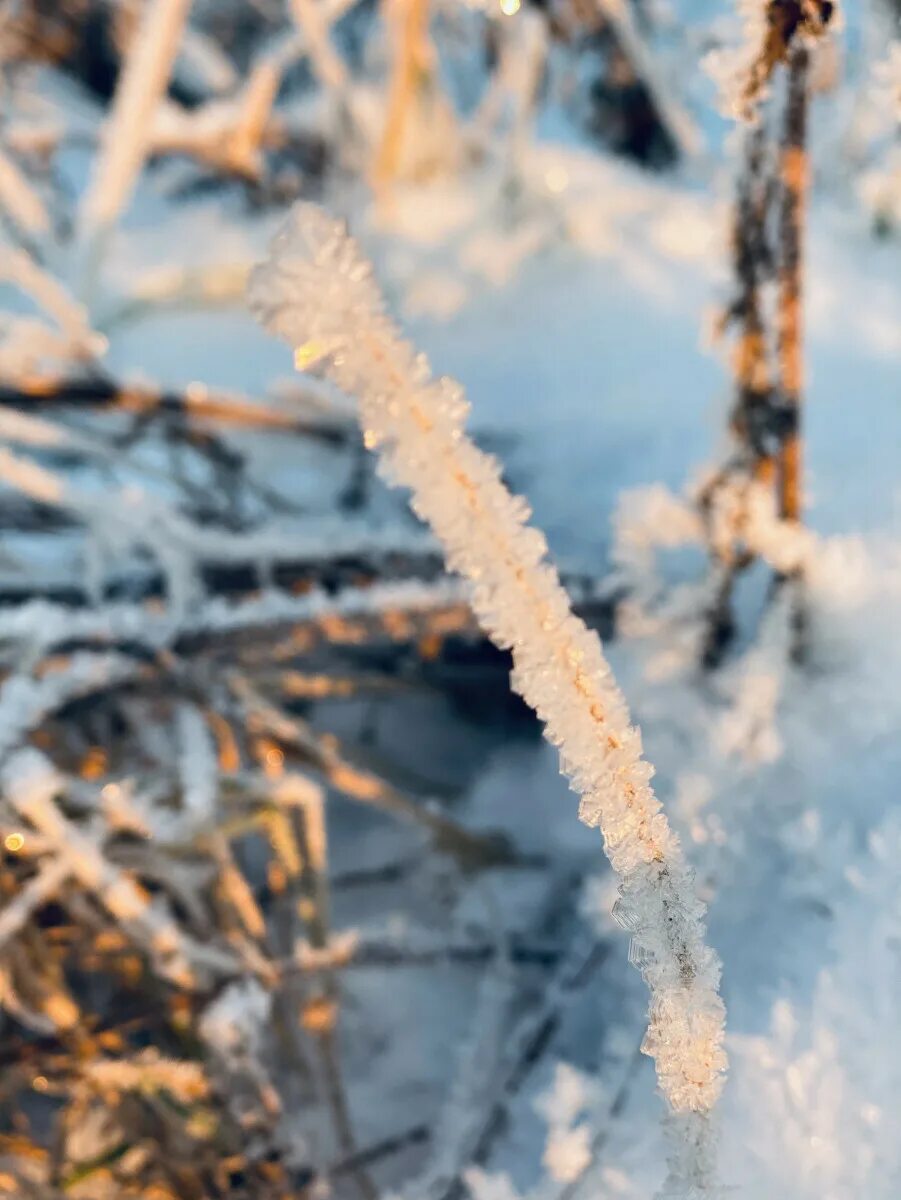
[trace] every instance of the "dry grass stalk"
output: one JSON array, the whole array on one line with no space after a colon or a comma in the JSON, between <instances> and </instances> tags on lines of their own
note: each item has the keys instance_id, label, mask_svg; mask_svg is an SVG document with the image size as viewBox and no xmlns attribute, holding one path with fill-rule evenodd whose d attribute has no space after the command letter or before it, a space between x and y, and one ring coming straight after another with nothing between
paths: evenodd
<instances>
[{"instance_id":1,"label":"dry grass stalk","mask_svg":"<svg viewBox=\"0 0 901 1200\"><path fill-rule=\"evenodd\" d=\"M783 519L798 522L802 514L802 463L801 414L803 383L803 338L802 297L804 264L803 247L808 174L807 133L808 85L810 53L804 43L795 47L789 66L780 167L782 190L780 221L779 305L778 323L781 400L786 412L786 430L779 453L780 512Z\"/></svg>"},{"instance_id":2,"label":"dry grass stalk","mask_svg":"<svg viewBox=\"0 0 901 1200\"><path fill-rule=\"evenodd\" d=\"M733 633L732 597L736 577L761 555L745 538L754 494L772 493L778 519L797 526L803 517L803 330L804 236L809 169L807 135L812 47L824 36L833 14L833 5L819 0L772 0L766 10L766 33L742 91L741 102L752 123L746 134L745 155L735 205L733 241L737 296L726 318L741 322L733 365L737 394L730 423L734 444L729 458L700 493L700 505L708 520L710 551L716 583L703 655L705 666L716 666ZM770 89L781 71L784 81L778 146L774 146L766 115L773 104ZM727 539L713 526L720 497L732 502ZM777 162L776 179L770 179L769 161ZM795 604L793 622L799 628L801 612ZM783 582L782 573L774 567L776 584Z\"/></svg>"},{"instance_id":3,"label":"dry grass stalk","mask_svg":"<svg viewBox=\"0 0 901 1200\"><path fill-rule=\"evenodd\" d=\"M383 0L383 8L392 43L392 61L385 122L374 166L374 182L377 189L382 189L399 175L411 115L418 93L429 73L431 54L428 38L429 9L427 0Z\"/></svg>"}]
</instances>

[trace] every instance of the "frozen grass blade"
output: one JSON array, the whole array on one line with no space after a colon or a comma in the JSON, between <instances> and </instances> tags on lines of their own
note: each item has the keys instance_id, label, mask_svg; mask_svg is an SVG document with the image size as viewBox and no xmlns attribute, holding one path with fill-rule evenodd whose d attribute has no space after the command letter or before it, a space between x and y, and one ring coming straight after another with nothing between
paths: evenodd
<instances>
[{"instance_id":1,"label":"frozen grass blade","mask_svg":"<svg viewBox=\"0 0 901 1200\"><path fill-rule=\"evenodd\" d=\"M725 1011L718 990L720 963L705 942L704 906L696 897L692 872L650 785L652 768L642 757L641 740L605 660L599 639L573 612L538 531L528 526L529 506L504 487L498 462L477 449L463 429L468 407L459 384L446 378L434 379L428 361L403 340L387 313L369 264L341 224L313 206L298 205L272 246L269 261L255 272L251 286L251 303L267 326L294 346L298 368L316 370L357 400L366 446L378 451L382 473L393 482L410 489L414 510L429 524L443 546L449 567L469 580L472 607L492 641L513 653L512 684L544 721L546 738L559 748L562 768L581 798L581 819L602 829L607 854L621 880L617 916L632 935L631 959L644 975L651 992L650 1021L643 1049L655 1059L659 1084L678 1128L668 1195L708 1194L714 1180L708 1117L721 1092L726 1064L723 1042Z\"/></svg>"}]
</instances>

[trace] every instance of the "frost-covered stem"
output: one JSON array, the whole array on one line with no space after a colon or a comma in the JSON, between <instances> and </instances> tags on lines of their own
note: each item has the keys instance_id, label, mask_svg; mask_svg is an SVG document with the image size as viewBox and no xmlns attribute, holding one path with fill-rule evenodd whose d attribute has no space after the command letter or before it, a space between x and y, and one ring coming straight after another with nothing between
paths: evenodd
<instances>
[{"instance_id":1,"label":"frost-covered stem","mask_svg":"<svg viewBox=\"0 0 901 1200\"><path fill-rule=\"evenodd\" d=\"M479 984L470 1031L459 1052L457 1069L431 1136L431 1152L423 1169L404 1191L409 1200L449 1200L461 1194L459 1185L468 1165L479 1156L486 1130L492 1128L509 1078L509 1066L506 1059L511 1020L517 996L516 979L503 918L491 890L485 887L483 895L495 955Z\"/></svg>"},{"instance_id":2,"label":"frost-covered stem","mask_svg":"<svg viewBox=\"0 0 901 1200\"><path fill-rule=\"evenodd\" d=\"M198 983L198 955L168 910L154 903L149 895L133 876L107 859L95 841L65 816L55 800L64 783L47 759L30 747L19 751L6 764L3 774L4 791L15 810L52 844L74 878L98 897L108 911L147 950L161 974L180 987L191 991Z\"/></svg>"},{"instance_id":3,"label":"frost-covered stem","mask_svg":"<svg viewBox=\"0 0 901 1200\"><path fill-rule=\"evenodd\" d=\"M293 789L276 789L276 795L286 801L291 810L291 821L300 859L297 887L299 891L298 910L314 950L323 953L329 945L328 848L322 789L304 779ZM341 1068L336 1029L338 1015L339 993L334 971L327 970L315 980L313 994L307 1001L305 1013L319 1015L306 1023L316 1040L322 1077L338 1145L343 1156L351 1158L358 1148ZM351 1171L355 1186L363 1200L377 1200L378 1192L363 1165L358 1165Z\"/></svg>"},{"instance_id":4,"label":"frost-covered stem","mask_svg":"<svg viewBox=\"0 0 901 1200\"><path fill-rule=\"evenodd\" d=\"M337 0L331 4L328 0L291 0L292 12L306 48L311 68L329 101L330 119L333 125L333 139L338 145L355 144L357 133L352 109L351 80L346 64L331 42L331 30L350 5L349 0Z\"/></svg>"},{"instance_id":5,"label":"frost-covered stem","mask_svg":"<svg viewBox=\"0 0 901 1200\"><path fill-rule=\"evenodd\" d=\"M659 116L661 123L681 154L688 158L697 157L703 149L703 136L688 111L679 101L671 82L664 78L646 41L643 37L634 16L631 0L595 0L599 12L612 29L620 50L637 78L645 87Z\"/></svg>"},{"instance_id":6,"label":"frost-covered stem","mask_svg":"<svg viewBox=\"0 0 901 1200\"><path fill-rule=\"evenodd\" d=\"M800 430L803 383L802 313L803 247L808 171L806 140L810 51L802 41L794 47L790 58L780 163L782 188L780 227L779 298L778 317L780 391L788 426L779 453L780 512L783 519L798 522L802 512L802 446Z\"/></svg>"},{"instance_id":7,"label":"frost-covered stem","mask_svg":"<svg viewBox=\"0 0 901 1200\"><path fill-rule=\"evenodd\" d=\"M434 379L427 361L407 344L387 315L369 266L342 226L314 208L300 205L273 245L269 263L255 274L251 290L256 309L271 328L297 347L297 366L317 365L338 387L358 398L366 445L379 449L383 473L413 493L413 506L443 544L449 567L469 579L473 609L492 640L513 655L512 685L538 713L581 802L581 818L602 830L607 854L621 879L620 920L633 934L633 956L651 990L650 1024L644 1047L655 1058L660 1088L675 1114L686 1119L693 1145L720 1093L726 1061L723 1049L724 1007L718 993L719 962L705 942L704 908L695 895L693 874L650 786L652 767L642 759L641 741L603 655L599 639L574 615L555 569L547 561L544 537L527 525L528 506L504 487L497 461L480 451L463 431L467 408L460 387L449 379ZM709 1162L695 1144L697 1155L679 1168L700 1187L709 1179Z\"/></svg>"},{"instance_id":8,"label":"frost-covered stem","mask_svg":"<svg viewBox=\"0 0 901 1200\"><path fill-rule=\"evenodd\" d=\"M297 937L301 923L314 953L324 955L329 945L328 893L327 886L328 850L322 789L304 776L288 774L274 780L270 797L275 803L269 836L282 870L281 903L277 913L276 935L281 950L296 963L302 961L302 941ZM312 990L303 993L301 976L295 970L286 975L279 1003L286 1013L286 1027L294 1040L299 1036L299 1025L314 1042L319 1082L326 1098L335 1137L343 1158L353 1160L358 1150L346 1094L336 1039L338 992L333 969L327 968L313 977ZM377 1200L377 1192L362 1165L351 1170L357 1191L364 1200ZM301 1058L306 1058L301 1042L294 1041L294 1052Z\"/></svg>"},{"instance_id":9,"label":"frost-covered stem","mask_svg":"<svg viewBox=\"0 0 901 1200\"><path fill-rule=\"evenodd\" d=\"M374 182L377 187L384 186L397 176L402 158L404 140L409 124L409 117L417 92L428 69L428 29L429 13L428 0L383 0L383 6L392 44L392 61L385 121L374 167Z\"/></svg>"},{"instance_id":10,"label":"frost-covered stem","mask_svg":"<svg viewBox=\"0 0 901 1200\"><path fill-rule=\"evenodd\" d=\"M322 86L335 97L339 97L347 85L347 71L342 60L333 47L329 39L329 29L332 21L321 0L291 0L292 12L299 28L304 33L311 66Z\"/></svg>"},{"instance_id":11,"label":"frost-covered stem","mask_svg":"<svg viewBox=\"0 0 901 1200\"><path fill-rule=\"evenodd\" d=\"M157 106L167 86L191 0L151 0L133 39L117 87L111 112L103 131L101 146L89 186L83 200L80 217L83 231L91 238L112 225L128 201L141 169L149 142Z\"/></svg>"},{"instance_id":12,"label":"frost-covered stem","mask_svg":"<svg viewBox=\"0 0 901 1200\"><path fill-rule=\"evenodd\" d=\"M0 687L0 760L4 759L19 747L46 718L74 699L97 694L133 678L138 672L133 660L114 653L100 654L81 653L73 655L60 669L34 677L29 672L8 675Z\"/></svg>"},{"instance_id":13,"label":"frost-covered stem","mask_svg":"<svg viewBox=\"0 0 901 1200\"><path fill-rule=\"evenodd\" d=\"M24 233L34 236L44 234L50 229L50 220L42 200L23 172L11 157L0 146L0 215L11 217Z\"/></svg>"},{"instance_id":14,"label":"frost-covered stem","mask_svg":"<svg viewBox=\"0 0 901 1200\"><path fill-rule=\"evenodd\" d=\"M60 888L71 873L71 867L63 857L57 857L42 864L38 872L28 881L0 913L0 949L32 919L34 913L57 896Z\"/></svg>"},{"instance_id":15,"label":"frost-covered stem","mask_svg":"<svg viewBox=\"0 0 901 1200\"><path fill-rule=\"evenodd\" d=\"M500 145L505 158L505 185L515 196L525 165L525 156L533 129L540 88L548 53L548 26L546 17L538 10L530 7L519 12L514 19L502 17L497 21L498 61L471 125L471 131L476 143L486 147L492 144L505 111L509 110L509 127Z\"/></svg>"},{"instance_id":16,"label":"frost-covered stem","mask_svg":"<svg viewBox=\"0 0 901 1200\"><path fill-rule=\"evenodd\" d=\"M504 839L470 832L446 815L400 791L375 774L356 766L342 757L340 750L333 741L321 738L301 720L276 707L263 697L245 677L234 674L230 685L242 701L252 724L263 729L284 747L298 750L333 788L356 800L420 826L429 832L440 850L470 869L511 861L512 851Z\"/></svg>"}]
</instances>

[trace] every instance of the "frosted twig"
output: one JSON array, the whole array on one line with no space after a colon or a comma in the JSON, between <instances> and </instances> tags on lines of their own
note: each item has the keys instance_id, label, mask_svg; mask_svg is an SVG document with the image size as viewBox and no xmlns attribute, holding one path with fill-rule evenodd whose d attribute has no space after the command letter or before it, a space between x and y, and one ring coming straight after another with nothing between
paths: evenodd
<instances>
[{"instance_id":1,"label":"frosted twig","mask_svg":"<svg viewBox=\"0 0 901 1200\"><path fill-rule=\"evenodd\" d=\"M329 943L328 849L323 790L304 776L287 775L278 779L273 789L273 796L286 823L285 856L282 861L288 879L284 899L292 918L287 932L296 953L299 947L295 918L302 918L310 942L317 953L325 952ZM312 1037L316 1049L319 1079L329 1107L336 1140L344 1158L351 1157L358 1151L336 1037L339 997L337 981L333 972L327 969L315 978L302 999L301 1024ZM378 1192L365 1169L359 1166L352 1173L356 1190L364 1200L378 1200ZM286 977L286 998L290 1002L299 977Z\"/></svg>"},{"instance_id":2,"label":"frosted twig","mask_svg":"<svg viewBox=\"0 0 901 1200\"><path fill-rule=\"evenodd\" d=\"M540 10L527 7L519 12L515 20L503 18L498 25L498 62L470 125L470 135L478 146L485 149L498 142L498 131L506 121L508 128L501 141L509 157L509 169L517 174L522 174L525 152L531 135L548 53L548 22Z\"/></svg>"},{"instance_id":3,"label":"frosted twig","mask_svg":"<svg viewBox=\"0 0 901 1200\"><path fill-rule=\"evenodd\" d=\"M755 120L761 102L766 98L772 77L779 64L788 62L795 48L820 38L829 26L836 27L837 3L833 0L736 0L743 28L739 44L725 51L719 51L708 57L708 67L721 85L724 112L741 120Z\"/></svg>"},{"instance_id":4,"label":"frosted twig","mask_svg":"<svg viewBox=\"0 0 901 1200\"><path fill-rule=\"evenodd\" d=\"M240 564L253 566L255 580L278 562L294 541L296 547L306 542L306 551L313 561L328 561L341 546L348 557L370 553L432 555L431 545L420 535L409 530L385 530L380 536L367 525L344 526L333 520L287 524L279 521L245 532L212 527L191 520L165 499L133 484L99 496L24 456L15 454L0 445L0 482L34 501L62 511L85 525L98 551L87 580L95 595L102 595L106 565L100 552L114 550L120 565L123 552L138 546L151 551L160 567L173 608L187 608L187 599L197 599L202 590L202 567L216 565L224 570Z\"/></svg>"},{"instance_id":5,"label":"frosted twig","mask_svg":"<svg viewBox=\"0 0 901 1200\"><path fill-rule=\"evenodd\" d=\"M374 186L383 196L393 182L406 177L424 177L449 161L457 146L455 119L440 90L435 50L430 37L430 0L382 0L381 8L387 24L391 51L391 72L388 84L384 122L371 173Z\"/></svg>"},{"instance_id":6,"label":"frosted twig","mask_svg":"<svg viewBox=\"0 0 901 1200\"><path fill-rule=\"evenodd\" d=\"M22 360L17 371L9 370L9 374L27 374L32 368L31 358L40 361L49 358L89 361L104 354L107 340L91 329L87 311L72 298L60 282L46 271L24 250L6 246L0 258L0 282L7 282L30 297L41 310L53 321L56 328L37 324L29 318L13 318L9 321L12 336L18 327L45 332L38 344L41 352L29 354L28 337L18 357ZM4 346L5 356L9 358L9 350Z\"/></svg>"},{"instance_id":7,"label":"frosted twig","mask_svg":"<svg viewBox=\"0 0 901 1200\"><path fill-rule=\"evenodd\" d=\"M50 225L49 218L42 200L19 167L4 151L0 148L0 211L7 212L24 232L33 235L46 234Z\"/></svg>"},{"instance_id":8,"label":"frosted twig","mask_svg":"<svg viewBox=\"0 0 901 1200\"><path fill-rule=\"evenodd\" d=\"M191 0L151 0L133 40L118 83L111 112L104 129L101 147L81 208L81 222L87 234L92 235L112 225L128 201L142 166L149 142L155 112L168 82Z\"/></svg>"},{"instance_id":9,"label":"frosted twig","mask_svg":"<svg viewBox=\"0 0 901 1200\"><path fill-rule=\"evenodd\" d=\"M607 950L593 936L581 931L573 938L535 1007L530 1009L516 1022L507 1038L490 1109L471 1147L470 1163L480 1165L486 1162L498 1135L508 1121L511 1104L538 1063L552 1036L559 1027L562 1017L575 995L579 994L604 960ZM451 1200L459 1193L454 1180L441 1195L440 1200Z\"/></svg>"},{"instance_id":10,"label":"frosted twig","mask_svg":"<svg viewBox=\"0 0 901 1200\"><path fill-rule=\"evenodd\" d=\"M133 1058L111 1059L98 1058L85 1063L82 1069L83 1080L100 1090L119 1092L135 1090L141 1092L164 1090L183 1103L190 1103L206 1096L210 1088L201 1064L195 1062L160 1058L146 1052Z\"/></svg>"},{"instance_id":11,"label":"frosted twig","mask_svg":"<svg viewBox=\"0 0 901 1200\"><path fill-rule=\"evenodd\" d=\"M434 584L404 582L376 584L366 588L349 587L331 596L320 589L297 597L272 590L238 603L215 597L197 606L189 613L156 610L138 604L118 603L83 610L36 600L0 611L0 646L15 645L35 656L63 642L90 642L107 647L123 641L156 650L178 645L180 640L193 641L273 627L296 626L298 652L311 649L321 641L341 645L362 644L374 638L380 629L382 639L403 642L427 635L438 636L469 629L460 588L454 581L442 580Z\"/></svg>"},{"instance_id":12,"label":"frosted twig","mask_svg":"<svg viewBox=\"0 0 901 1200\"><path fill-rule=\"evenodd\" d=\"M284 746L296 749L330 785L351 798L426 829L440 849L467 865L494 865L511 860L512 851L505 839L472 833L441 812L412 798L373 773L355 765L343 757L335 740L318 735L305 721L278 708L263 696L246 677L233 672L230 685L245 707L249 727L258 731L264 730Z\"/></svg>"},{"instance_id":13,"label":"frosted twig","mask_svg":"<svg viewBox=\"0 0 901 1200\"><path fill-rule=\"evenodd\" d=\"M366 445L379 449L385 475L412 490L414 510L429 523L445 549L448 565L470 580L473 609L496 644L513 653L512 683L545 722L547 738L560 749L561 765L581 797L581 819L602 829L606 851L622 882L617 914L633 936L633 955L651 990L650 1023L644 1049L655 1058L661 1091L682 1123L691 1158L675 1167L678 1178L702 1187L710 1182L710 1164L703 1144L707 1117L720 1094L726 1062L723 1047L724 1007L718 993L719 962L705 942L704 907L696 897L692 872L651 788L652 768L642 759L640 733L629 724L628 711L603 655L599 639L573 614L555 569L546 561L544 537L525 524L530 510L501 483L499 463L476 448L462 428L467 408L460 386L448 379L433 379L428 362L403 340L389 316L366 259L341 224L314 207L300 205L274 242L269 261L252 277L251 301L264 323L295 346L298 368L314 367L359 401Z\"/></svg>"},{"instance_id":14,"label":"frosted twig","mask_svg":"<svg viewBox=\"0 0 901 1200\"><path fill-rule=\"evenodd\" d=\"M73 656L65 667L36 678L26 674L8 676L0 688L0 761L17 747L27 734L49 715L70 701L129 679L137 672L135 663L117 654L79 654Z\"/></svg>"},{"instance_id":15,"label":"frosted twig","mask_svg":"<svg viewBox=\"0 0 901 1200\"><path fill-rule=\"evenodd\" d=\"M4 909L0 913L0 949L32 918L34 913L50 900L54 898L63 882L71 873L71 866L63 858L55 858L43 864L35 875L21 889Z\"/></svg>"},{"instance_id":16,"label":"frosted twig","mask_svg":"<svg viewBox=\"0 0 901 1200\"><path fill-rule=\"evenodd\" d=\"M331 5L320 0L291 0L291 10L300 30L305 37L307 52L312 68L322 85L334 96L339 96L346 86L348 79L346 67L330 41L329 33L337 15L342 15L343 9L350 6Z\"/></svg>"},{"instance_id":17,"label":"frosted twig","mask_svg":"<svg viewBox=\"0 0 901 1200\"><path fill-rule=\"evenodd\" d=\"M487 1118L489 1122L503 1094L505 1042L516 992L508 938L492 895L486 888L487 914L493 929L496 956L480 982L470 1034L461 1050L455 1076L446 1101L438 1118L432 1140L433 1151L424 1169L406 1191L412 1200L439 1200L451 1191L475 1153L483 1136Z\"/></svg>"},{"instance_id":18,"label":"frosted twig","mask_svg":"<svg viewBox=\"0 0 901 1200\"><path fill-rule=\"evenodd\" d=\"M85 887L95 892L112 916L126 928L149 953L161 975L181 987L191 990L198 986L198 979L212 968L227 972L235 969L233 959L220 950L194 943L183 931L166 907L154 901L132 876L107 859L95 841L65 816L54 799L64 782L49 761L35 749L27 748L20 751L6 763L2 777L5 794L15 809L55 845L57 854L66 862L72 875Z\"/></svg>"},{"instance_id":19,"label":"frosted twig","mask_svg":"<svg viewBox=\"0 0 901 1200\"><path fill-rule=\"evenodd\" d=\"M167 849L195 841L199 835L209 833L213 827L219 783L218 765L212 737L199 710L190 704L182 702L177 705L175 712L175 738L178 752L176 764L182 805L174 810L158 803L167 790L152 786L143 793L134 794L130 787L113 783L102 791L104 814L111 826L131 829L152 840L152 847Z\"/></svg>"},{"instance_id":20,"label":"frosted twig","mask_svg":"<svg viewBox=\"0 0 901 1200\"><path fill-rule=\"evenodd\" d=\"M176 79L199 85L208 92L219 94L229 91L237 84L239 77L236 69L227 54L214 39L188 26L183 30L174 71Z\"/></svg>"},{"instance_id":21,"label":"frosted twig","mask_svg":"<svg viewBox=\"0 0 901 1200\"><path fill-rule=\"evenodd\" d=\"M288 413L280 400L263 402L241 393L210 388L198 382L189 383L183 390L170 390L118 380L92 372L91 378L75 375L58 376L50 380L19 379L0 385L0 402L20 408L98 408L146 416L153 414L243 426L279 429L315 437L327 442L341 444L346 438L347 419L336 405L332 405L309 389L292 397L294 404L305 411ZM153 275L148 286L139 290L133 303L138 310L173 300L176 293L187 295L191 304L212 299L208 293L194 293L195 286L204 287L202 281L190 272L178 268ZM108 315L107 327L127 320L131 311L128 303ZM229 273L228 287L237 286L238 280ZM241 274L241 292L246 286L247 271ZM214 290L227 284L221 277Z\"/></svg>"},{"instance_id":22,"label":"frosted twig","mask_svg":"<svg viewBox=\"0 0 901 1200\"><path fill-rule=\"evenodd\" d=\"M671 82L664 78L635 20L633 6L629 0L595 0L598 9L613 28L621 49L629 61L637 76L646 87L668 133L684 155L689 158L697 157L703 149L703 136L687 109L679 103Z\"/></svg>"}]
</instances>

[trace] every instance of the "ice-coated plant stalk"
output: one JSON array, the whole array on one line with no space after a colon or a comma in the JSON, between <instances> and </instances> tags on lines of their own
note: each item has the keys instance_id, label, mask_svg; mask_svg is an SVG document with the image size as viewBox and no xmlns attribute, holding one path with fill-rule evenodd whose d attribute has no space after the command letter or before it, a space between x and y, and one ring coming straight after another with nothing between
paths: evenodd
<instances>
[{"instance_id":1,"label":"ice-coated plant stalk","mask_svg":"<svg viewBox=\"0 0 901 1200\"><path fill-rule=\"evenodd\" d=\"M602 652L600 641L573 613L539 531L527 525L529 506L505 488L497 461L476 448L464 430L468 406L460 386L451 379L433 377L428 361L403 339L389 315L368 261L341 224L313 206L299 205L274 240L268 261L254 272L250 303L265 324L294 347L297 368L318 371L357 400L366 445L378 452L383 475L412 492L412 506L442 542L449 567L469 580L473 610L494 644L513 653L512 684L544 721L546 738L558 747L562 769L581 798L581 820L601 828L607 854L621 881L616 915L632 935L631 960L641 969L652 995L644 1050L655 1059L659 1085L678 1127L671 1194L700 1194L713 1183L708 1117L721 1091L726 1064L723 1042L725 1011L718 990L720 965L705 941L704 906L696 897L692 871L651 787L652 768L642 757L641 739Z\"/></svg>"},{"instance_id":2,"label":"ice-coated plant stalk","mask_svg":"<svg viewBox=\"0 0 901 1200\"><path fill-rule=\"evenodd\" d=\"M84 232L91 237L113 225L129 199L143 164L156 109L165 91L189 9L191 0L152 0L143 15L122 70L110 114L104 127L100 148L89 185L82 202L80 218Z\"/></svg>"}]
</instances>

